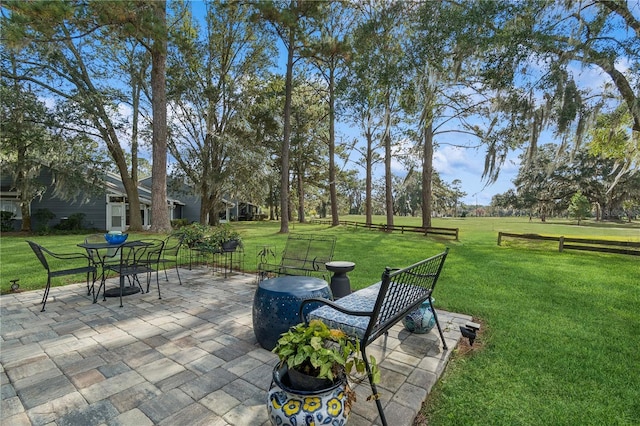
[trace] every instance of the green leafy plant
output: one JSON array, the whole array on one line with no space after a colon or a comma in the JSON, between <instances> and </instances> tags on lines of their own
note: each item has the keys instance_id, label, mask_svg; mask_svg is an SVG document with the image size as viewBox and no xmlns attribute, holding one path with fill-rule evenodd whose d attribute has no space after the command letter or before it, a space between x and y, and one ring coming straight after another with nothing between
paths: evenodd
<instances>
[{"instance_id":1,"label":"green leafy plant","mask_svg":"<svg viewBox=\"0 0 640 426\"><path fill-rule=\"evenodd\" d=\"M184 226L174 231L172 234L184 237L183 238L183 243L192 248L197 246L203 242L208 231L209 231L209 227L196 222L189 225Z\"/></svg>"},{"instance_id":2,"label":"green leafy plant","mask_svg":"<svg viewBox=\"0 0 640 426\"><path fill-rule=\"evenodd\" d=\"M58 225L54 226L55 229L60 230L66 231L73 230L79 230L83 229L83 222L86 215L83 213L75 213L68 216L65 220L61 220L61 221Z\"/></svg>"},{"instance_id":3,"label":"green leafy plant","mask_svg":"<svg viewBox=\"0 0 640 426\"><path fill-rule=\"evenodd\" d=\"M36 220L37 226L37 232L42 234L50 232L49 222L57 216L50 210L45 208L43 208L35 211L31 216Z\"/></svg>"},{"instance_id":4,"label":"green leafy plant","mask_svg":"<svg viewBox=\"0 0 640 426\"><path fill-rule=\"evenodd\" d=\"M12 212L8 211L0 211L0 231L5 232L13 231L12 220L15 216L16 215Z\"/></svg>"},{"instance_id":5,"label":"green leafy plant","mask_svg":"<svg viewBox=\"0 0 640 426\"><path fill-rule=\"evenodd\" d=\"M188 225L188 219L184 218L180 218L182 219L175 219L171 220L171 225L173 229L178 229Z\"/></svg>"},{"instance_id":6,"label":"green leafy plant","mask_svg":"<svg viewBox=\"0 0 640 426\"><path fill-rule=\"evenodd\" d=\"M222 224L213 228L211 239L217 243L220 248L223 244L230 241L236 241L241 248L243 245L242 239L239 232L232 227L231 225L227 224Z\"/></svg>"},{"instance_id":7,"label":"green leafy plant","mask_svg":"<svg viewBox=\"0 0 640 426\"><path fill-rule=\"evenodd\" d=\"M583 195L581 191L577 191L572 197L568 209L569 216L577 220L579 226L582 219L586 218L589 214L591 207L587 197Z\"/></svg>"},{"instance_id":8,"label":"green leafy plant","mask_svg":"<svg viewBox=\"0 0 640 426\"><path fill-rule=\"evenodd\" d=\"M308 324L302 323L290 328L287 332L283 333L278 341L276 346L273 350L279 357L281 364L286 363L289 369L294 369L306 375L333 380L343 372L353 379L352 370L361 375L366 373L365 361L359 357L360 351L359 341L350 339L345 333L337 329L331 329L323 322L319 320L311 320ZM370 362L374 383L378 383L380 379L380 374L375 358L371 355Z\"/></svg>"}]
</instances>

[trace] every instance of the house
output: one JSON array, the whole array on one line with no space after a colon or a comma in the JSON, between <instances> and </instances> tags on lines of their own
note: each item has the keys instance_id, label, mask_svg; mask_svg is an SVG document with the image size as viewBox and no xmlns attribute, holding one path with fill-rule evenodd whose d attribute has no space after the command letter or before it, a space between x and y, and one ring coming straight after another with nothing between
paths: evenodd
<instances>
[{"instance_id":1,"label":"house","mask_svg":"<svg viewBox=\"0 0 640 426\"><path fill-rule=\"evenodd\" d=\"M122 181L118 174L107 172L104 177L104 189L80 195L73 201L65 200L55 195L53 188L53 175L50 169L43 168L37 180L46 188L41 196L34 199L29 206L32 218L32 229L36 229L46 226L54 226L65 220L71 215L79 213L84 214L83 226L87 228L112 231L125 231L128 227L128 212L129 206ZM13 185L11 176L5 173L0 173L0 210L10 211L14 213L13 229L20 230L22 218L18 199L19 195ZM139 183L138 187L140 204L140 214L142 218L143 227L148 228L151 223L151 187ZM174 198L168 198L169 219L187 218L189 221L198 220L199 209L194 217L190 214L193 209L182 201ZM36 212L41 209L46 209L55 214L55 218L47 223L39 223Z\"/></svg>"},{"instance_id":2,"label":"house","mask_svg":"<svg viewBox=\"0 0 640 426\"><path fill-rule=\"evenodd\" d=\"M174 207L179 210L175 214L175 219L182 218L186 219L190 222L198 222L200 217L201 200L200 196L195 194L191 187L187 184L177 179L173 179L169 178L167 182L167 196L173 198L183 200L183 205ZM226 207L220 213L219 221L223 223L232 220L237 220L237 204L224 198L222 200ZM152 177L148 177L139 182L147 188L152 188Z\"/></svg>"},{"instance_id":3,"label":"house","mask_svg":"<svg viewBox=\"0 0 640 426\"><path fill-rule=\"evenodd\" d=\"M125 231L128 227L128 214L129 205L123 183L119 175L115 173L107 172L104 177L104 186L102 190L80 194L75 202L64 200L55 195L52 183L54 179L52 172L47 168L43 168L38 179L46 189L41 196L31 201L30 210L32 217L32 229L36 230L45 226L54 226L76 213L84 213L83 226L87 228L111 231ZM189 186L174 180L170 180L167 189L167 206L170 220L185 219L190 223L199 221L201 204L199 196L195 195ZM22 221L18 192L14 189L11 176L5 173L0 173L0 209L14 213L13 228L19 231ZM226 207L221 213L220 218L221 223L232 220L253 220L260 212L259 207L250 203L237 201L233 202L223 199ZM138 185L138 191L143 228L148 229L151 224L151 192L152 182L150 177L141 180ZM40 209L46 209L55 214L55 218L48 223L38 223L36 212Z\"/></svg>"},{"instance_id":4,"label":"house","mask_svg":"<svg viewBox=\"0 0 640 426\"><path fill-rule=\"evenodd\" d=\"M237 218L238 221L250 221L259 219L263 215L260 207L254 204L247 202L241 202L239 201L235 203L235 207L232 211L232 215Z\"/></svg>"},{"instance_id":5,"label":"house","mask_svg":"<svg viewBox=\"0 0 640 426\"><path fill-rule=\"evenodd\" d=\"M167 195L184 202L178 217L187 218L191 222L199 220L199 215L201 203L199 196L193 194L191 187L187 184L177 179L169 179L167 185ZM220 212L219 222L223 223L229 221L247 221L256 220L262 217L262 212L260 207L255 204L237 199L230 201L227 196L221 199L225 205L225 209ZM150 188L152 185L152 180L151 177L141 180L141 183Z\"/></svg>"}]
</instances>

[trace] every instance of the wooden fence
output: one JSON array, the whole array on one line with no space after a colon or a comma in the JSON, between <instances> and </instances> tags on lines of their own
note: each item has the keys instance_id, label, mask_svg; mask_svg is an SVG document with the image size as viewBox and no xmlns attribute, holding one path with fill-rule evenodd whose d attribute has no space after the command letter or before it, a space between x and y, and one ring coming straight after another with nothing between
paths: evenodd
<instances>
[{"instance_id":1,"label":"wooden fence","mask_svg":"<svg viewBox=\"0 0 640 426\"><path fill-rule=\"evenodd\" d=\"M386 224L367 224L363 222L349 221L339 221L339 224L343 226L349 226L378 230L386 232L399 231L402 233L407 232L420 233L425 235L425 236L430 234L435 235L451 236L458 240L459 238L459 228L429 227L425 229L425 228L417 226L399 225L389 226ZM331 225L331 220L323 219L313 219L309 222L311 223Z\"/></svg>"},{"instance_id":2,"label":"wooden fence","mask_svg":"<svg viewBox=\"0 0 640 426\"><path fill-rule=\"evenodd\" d=\"M535 234L519 234L500 232L498 234L498 245L501 245L502 237L509 237L534 240L557 241L559 246L559 251L568 250L577 250L601 252L640 256L640 242L605 240L567 237L563 236L557 237L547 236L543 236Z\"/></svg>"}]
</instances>

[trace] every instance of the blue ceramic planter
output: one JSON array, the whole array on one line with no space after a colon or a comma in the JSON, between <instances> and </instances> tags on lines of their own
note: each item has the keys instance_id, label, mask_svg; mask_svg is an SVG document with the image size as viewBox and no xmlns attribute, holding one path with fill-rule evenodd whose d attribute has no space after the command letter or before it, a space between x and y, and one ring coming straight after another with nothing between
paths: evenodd
<instances>
[{"instance_id":1,"label":"blue ceramic planter","mask_svg":"<svg viewBox=\"0 0 640 426\"><path fill-rule=\"evenodd\" d=\"M306 391L293 389L289 381L287 367L278 365L273 370L273 380L268 394L267 407L271 424L279 426L321 425L342 426L346 424L351 409L347 403L347 381L346 377L333 383L326 388L315 391Z\"/></svg>"},{"instance_id":2,"label":"blue ceramic planter","mask_svg":"<svg viewBox=\"0 0 640 426\"><path fill-rule=\"evenodd\" d=\"M406 329L411 332L419 334L426 334L432 330L436 323L435 319L428 300L427 300L417 309L411 312L404 318L403 323Z\"/></svg>"}]
</instances>

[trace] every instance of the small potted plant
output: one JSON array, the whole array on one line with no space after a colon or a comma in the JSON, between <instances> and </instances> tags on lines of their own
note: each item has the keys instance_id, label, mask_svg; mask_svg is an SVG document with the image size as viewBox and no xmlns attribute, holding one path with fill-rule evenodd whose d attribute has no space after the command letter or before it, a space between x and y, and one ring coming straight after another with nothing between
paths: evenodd
<instances>
[{"instance_id":1,"label":"small potted plant","mask_svg":"<svg viewBox=\"0 0 640 426\"><path fill-rule=\"evenodd\" d=\"M335 424L343 424L348 417L351 405L355 400L355 393L349 387L349 379L360 381L366 373L366 364L360 356L360 341L351 339L341 330L331 329L321 320L313 320L306 324L299 324L282 334L273 351L280 359L273 372L273 381L269 392L268 409L271 421L276 424L302 424L310 418L314 418L318 425L329 417L337 420ZM379 382L380 375L375 358L371 357L369 362L375 383Z\"/></svg>"},{"instance_id":2,"label":"small potted plant","mask_svg":"<svg viewBox=\"0 0 640 426\"><path fill-rule=\"evenodd\" d=\"M235 250L239 247L243 247L242 239L238 231L237 231L232 227L228 224L223 224L216 227L211 237L217 241L222 251L230 252Z\"/></svg>"}]
</instances>

